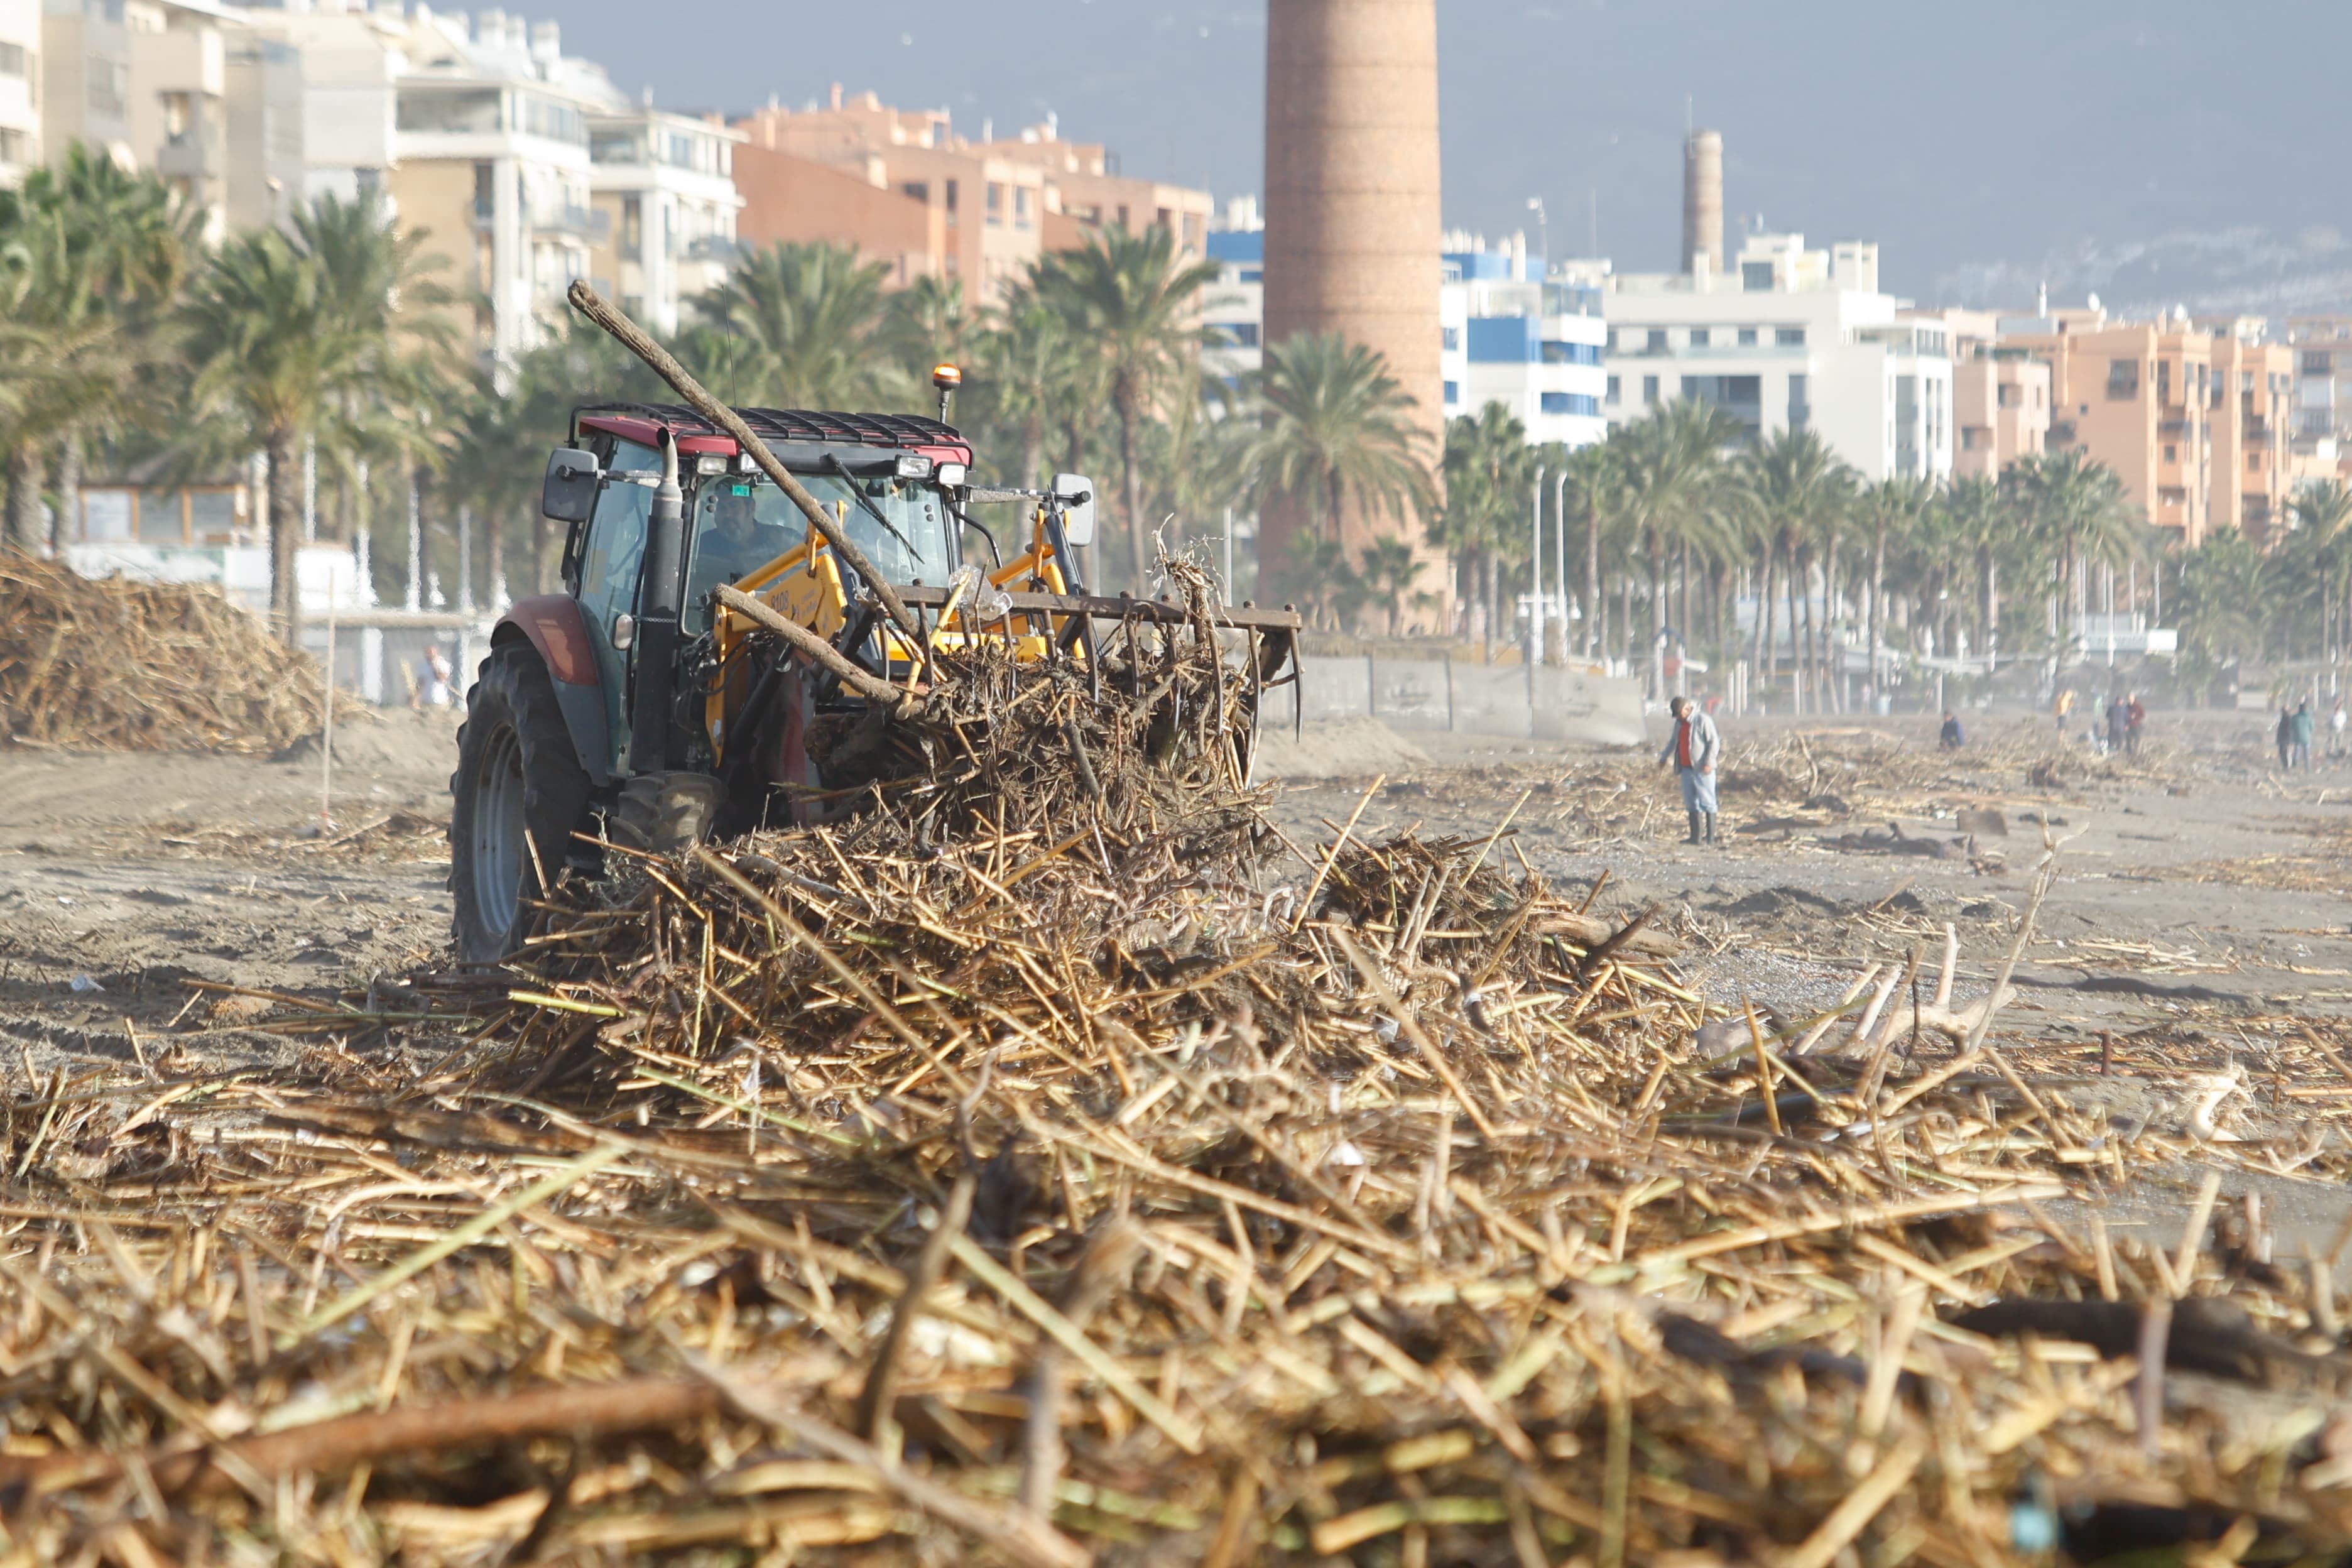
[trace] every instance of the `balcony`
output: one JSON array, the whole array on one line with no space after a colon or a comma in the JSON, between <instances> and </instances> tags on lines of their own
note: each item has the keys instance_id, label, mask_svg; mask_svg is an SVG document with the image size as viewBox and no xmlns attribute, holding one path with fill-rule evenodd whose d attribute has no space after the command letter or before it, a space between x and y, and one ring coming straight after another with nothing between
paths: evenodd
<instances>
[{"instance_id":1,"label":"balcony","mask_svg":"<svg viewBox=\"0 0 2352 1568\"><path fill-rule=\"evenodd\" d=\"M2248 418L2243 425L2243 437L2245 444L2251 447L2268 447L2273 439L2273 430L2271 421L2262 418Z\"/></svg>"},{"instance_id":2,"label":"balcony","mask_svg":"<svg viewBox=\"0 0 2352 1568\"><path fill-rule=\"evenodd\" d=\"M2160 420L2158 427L2159 438L2168 441L2187 441L2193 436L2193 422L2184 418Z\"/></svg>"},{"instance_id":3,"label":"balcony","mask_svg":"<svg viewBox=\"0 0 2352 1568\"><path fill-rule=\"evenodd\" d=\"M585 237L593 232L593 224L589 208L574 205L551 205L535 210L532 216L532 228L542 232L572 234Z\"/></svg>"},{"instance_id":4,"label":"balcony","mask_svg":"<svg viewBox=\"0 0 2352 1568\"><path fill-rule=\"evenodd\" d=\"M202 180L217 176L225 173L224 140L215 128L209 125L168 137L158 149L155 166L157 174L167 179Z\"/></svg>"}]
</instances>

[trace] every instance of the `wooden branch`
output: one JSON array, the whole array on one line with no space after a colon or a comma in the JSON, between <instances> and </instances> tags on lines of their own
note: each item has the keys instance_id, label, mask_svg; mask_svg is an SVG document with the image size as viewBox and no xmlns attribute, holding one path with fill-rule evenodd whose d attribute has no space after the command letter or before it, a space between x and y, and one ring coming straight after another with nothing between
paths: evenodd
<instances>
[{"instance_id":1,"label":"wooden branch","mask_svg":"<svg viewBox=\"0 0 2352 1568\"><path fill-rule=\"evenodd\" d=\"M718 602L783 638L791 646L837 677L843 684L871 702L887 706L895 717L907 718L919 710L920 703L910 693L857 666L826 641L751 595L727 584L713 590Z\"/></svg>"},{"instance_id":2,"label":"wooden branch","mask_svg":"<svg viewBox=\"0 0 2352 1568\"><path fill-rule=\"evenodd\" d=\"M857 573L895 624L910 637L919 636L919 628L898 594L820 502L786 469L739 414L712 396L677 360L620 310L607 301L584 279L574 279L566 295L572 306L628 349L667 384L693 410L729 434L804 515L813 529Z\"/></svg>"},{"instance_id":3,"label":"wooden branch","mask_svg":"<svg viewBox=\"0 0 2352 1568\"><path fill-rule=\"evenodd\" d=\"M515 1394L357 1415L234 1439L224 1445L225 1453L267 1477L302 1472L327 1474L394 1455L583 1431L608 1433L649 1430L691 1421L721 1408L719 1391L700 1378L637 1378L612 1384L537 1388ZM36 1458L0 1458L0 1490L22 1482L37 1496L110 1484L126 1475L124 1454L85 1449ZM215 1493L234 1489L232 1478L204 1451L151 1447L140 1458L161 1489Z\"/></svg>"},{"instance_id":4,"label":"wooden branch","mask_svg":"<svg viewBox=\"0 0 2352 1568\"><path fill-rule=\"evenodd\" d=\"M1604 918L1561 912L1543 914L1533 921L1528 928L1539 934L1559 936L1591 953L1615 941L1612 952L1621 951L1659 957L1673 956L1680 952L1681 943L1665 933L1651 931L1640 921L1622 931Z\"/></svg>"}]
</instances>

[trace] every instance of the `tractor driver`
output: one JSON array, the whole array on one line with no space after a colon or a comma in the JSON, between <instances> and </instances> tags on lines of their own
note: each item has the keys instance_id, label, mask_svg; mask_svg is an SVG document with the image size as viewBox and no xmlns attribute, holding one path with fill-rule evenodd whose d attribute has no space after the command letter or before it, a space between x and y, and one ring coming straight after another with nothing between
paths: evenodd
<instances>
[{"instance_id":1,"label":"tractor driver","mask_svg":"<svg viewBox=\"0 0 2352 1568\"><path fill-rule=\"evenodd\" d=\"M796 540L785 528L760 521L754 495L750 485L727 486L717 497L696 542L688 603L697 604L718 585L732 584L792 549Z\"/></svg>"}]
</instances>

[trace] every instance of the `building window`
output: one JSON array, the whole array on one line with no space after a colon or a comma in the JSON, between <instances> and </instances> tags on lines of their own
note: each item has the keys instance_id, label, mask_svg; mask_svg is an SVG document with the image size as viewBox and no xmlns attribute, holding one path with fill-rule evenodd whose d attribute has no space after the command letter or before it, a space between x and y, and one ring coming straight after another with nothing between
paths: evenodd
<instances>
[{"instance_id":1,"label":"building window","mask_svg":"<svg viewBox=\"0 0 2352 1568\"><path fill-rule=\"evenodd\" d=\"M1710 330L1704 327L1695 327L1688 330L1689 347L1699 348L1710 346L1711 337Z\"/></svg>"},{"instance_id":2,"label":"building window","mask_svg":"<svg viewBox=\"0 0 2352 1568\"><path fill-rule=\"evenodd\" d=\"M1808 375L1801 374L1792 374L1789 379L1788 422L1790 428L1801 430L1807 427L1810 420L1810 406L1808 392Z\"/></svg>"},{"instance_id":3,"label":"building window","mask_svg":"<svg viewBox=\"0 0 2352 1568\"><path fill-rule=\"evenodd\" d=\"M1242 284L1261 284L1263 280L1263 268L1249 268L1239 271L1236 281Z\"/></svg>"},{"instance_id":4,"label":"building window","mask_svg":"<svg viewBox=\"0 0 2352 1568\"><path fill-rule=\"evenodd\" d=\"M2263 466L2261 453L2254 451L2248 451L2246 458L2246 466L2249 472L2259 472Z\"/></svg>"},{"instance_id":5,"label":"building window","mask_svg":"<svg viewBox=\"0 0 2352 1568\"><path fill-rule=\"evenodd\" d=\"M1458 382L1449 380L1443 383L1443 395L1444 404L1448 406L1458 406L1460 402L1460 387Z\"/></svg>"},{"instance_id":6,"label":"building window","mask_svg":"<svg viewBox=\"0 0 2352 1568\"><path fill-rule=\"evenodd\" d=\"M2137 398L2140 376L2140 361L2127 359L2112 360L2105 395L2111 400L2131 400Z\"/></svg>"},{"instance_id":7,"label":"building window","mask_svg":"<svg viewBox=\"0 0 2352 1568\"><path fill-rule=\"evenodd\" d=\"M901 189L903 195L914 200L928 205L929 193L929 182L910 182L902 184Z\"/></svg>"},{"instance_id":8,"label":"building window","mask_svg":"<svg viewBox=\"0 0 2352 1568\"><path fill-rule=\"evenodd\" d=\"M1647 352L1654 353L1663 353L1668 351L1668 335L1666 330L1662 328L1654 328L1647 331L1646 339Z\"/></svg>"},{"instance_id":9,"label":"building window","mask_svg":"<svg viewBox=\"0 0 2352 1568\"><path fill-rule=\"evenodd\" d=\"M1758 330L1752 327L1745 327L1738 329L1737 341L1738 346L1747 347L1757 346L1759 340Z\"/></svg>"},{"instance_id":10,"label":"building window","mask_svg":"<svg viewBox=\"0 0 2352 1568\"><path fill-rule=\"evenodd\" d=\"M2326 375L2331 374L2331 356L2328 351L2315 351L2305 350L2301 356L2301 372L2306 375ZM2247 373L2250 381L2252 373Z\"/></svg>"},{"instance_id":11,"label":"building window","mask_svg":"<svg viewBox=\"0 0 2352 1568\"><path fill-rule=\"evenodd\" d=\"M1659 376L1654 374L1643 376L1643 402L1645 406L1654 406L1660 400L1661 381Z\"/></svg>"},{"instance_id":12,"label":"building window","mask_svg":"<svg viewBox=\"0 0 2352 1568\"><path fill-rule=\"evenodd\" d=\"M1245 322L1213 323L1211 331L1223 334L1226 346L1244 349L1253 349L1260 346L1260 323Z\"/></svg>"},{"instance_id":13,"label":"building window","mask_svg":"<svg viewBox=\"0 0 2352 1568\"><path fill-rule=\"evenodd\" d=\"M624 252L635 253L641 249L643 241L643 209L641 197L635 195L626 195L623 197L622 238L621 245Z\"/></svg>"},{"instance_id":14,"label":"building window","mask_svg":"<svg viewBox=\"0 0 2352 1568\"><path fill-rule=\"evenodd\" d=\"M1458 352L1461 346L1461 328L1448 326L1442 328L1442 350L1448 353Z\"/></svg>"},{"instance_id":15,"label":"building window","mask_svg":"<svg viewBox=\"0 0 2352 1568\"><path fill-rule=\"evenodd\" d=\"M2164 462L2168 464L2177 464L2179 460L2178 448L2177 445L2168 444L2164 447Z\"/></svg>"},{"instance_id":16,"label":"building window","mask_svg":"<svg viewBox=\"0 0 2352 1568\"><path fill-rule=\"evenodd\" d=\"M114 61L103 56L91 55L86 60L88 105L92 111L106 116L118 118L125 114L129 89L129 68L127 64Z\"/></svg>"},{"instance_id":17,"label":"building window","mask_svg":"<svg viewBox=\"0 0 2352 1568\"><path fill-rule=\"evenodd\" d=\"M1546 415L1593 416L1600 413L1596 401L1591 395L1559 392L1541 393L1540 403L1541 412Z\"/></svg>"},{"instance_id":18,"label":"building window","mask_svg":"<svg viewBox=\"0 0 2352 1568\"><path fill-rule=\"evenodd\" d=\"M1003 223L1003 186L998 182L988 182L985 188L986 224L1000 227Z\"/></svg>"},{"instance_id":19,"label":"building window","mask_svg":"<svg viewBox=\"0 0 2352 1568\"><path fill-rule=\"evenodd\" d=\"M959 181L950 177L943 182L944 196L944 205L951 223L958 209L959 200Z\"/></svg>"},{"instance_id":20,"label":"building window","mask_svg":"<svg viewBox=\"0 0 2352 1568\"><path fill-rule=\"evenodd\" d=\"M0 76L22 79L28 78L30 74L28 51L20 44L0 41Z\"/></svg>"},{"instance_id":21,"label":"building window","mask_svg":"<svg viewBox=\"0 0 2352 1568\"><path fill-rule=\"evenodd\" d=\"M1019 228L1032 227L1032 191L1024 186L1016 186L1013 191L1014 204L1014 226Z\"/></svg>"},{"instance_id":22,"label":"building window","mask_svg":"<svg viewBox=\"0 0 2352 1568\"><path fill-rule=\"evenodd\" d=\"M1776 280L1774 262L1767 261L1744 261L1740 263L1741 287L1745 291L1769 291L1774 289Z\"/></svg>"},{"instance_id":23,"label":"building window","mask_svg":"<svg viewBox=\"0 0 2352 1568\"><path fill-rule=\"evenodd\" d=\"M1609 375L1606 381L1606 401L1613 406L1621 401L1621 378L1616 375Z\"/></svg>"},{"instance_id":24,"label":"building window","mask_svg":"<svg viewBox=\"0 0 2352 1568\"><path fill-rule=\"evenodd\" d=\"M1559 341L1545 341L1542 344L1542 363L1551 364L1599 365L1601 362L1600 347L1593 344Z\"/></svg>"},{"instance_id":25,"label":"building window","mask_svg":"<svg viewBox=\"0 0 2352 1568\"><path fill-rule=\"evenodd\" d=\"M1783 327L1775 328L1775 342L1778 347L1803 347L1807 342L1806 329L1802 327Z\"/></svg>"}]
</instances>

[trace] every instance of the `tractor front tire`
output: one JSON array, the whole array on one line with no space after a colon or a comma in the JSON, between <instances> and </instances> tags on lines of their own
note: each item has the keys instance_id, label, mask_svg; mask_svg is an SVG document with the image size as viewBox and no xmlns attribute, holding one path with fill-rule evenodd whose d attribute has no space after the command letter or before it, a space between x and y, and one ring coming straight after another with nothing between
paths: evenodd
<instances>
[{"instance_id":1,"label":"tractor front tire","mask_svg":"<svg viewBox=\"0 0 2352 1568\"><path fill-rule=\"evenodd\" d=\"M453 810L451 827L454 932L460 959L493 963L517 952L535 924L530 901L540 899L572 858L575 832L592 826L588 807L591 783L583 769L541 655L526 643L497 647L482 664L458 737L458 766L451 782Z\"/></svg>"}]
</instances>

